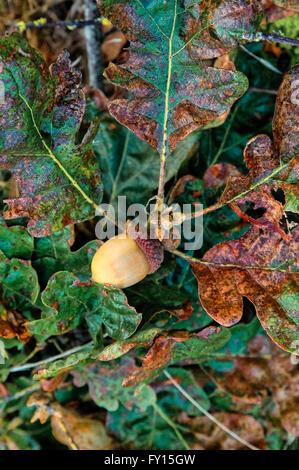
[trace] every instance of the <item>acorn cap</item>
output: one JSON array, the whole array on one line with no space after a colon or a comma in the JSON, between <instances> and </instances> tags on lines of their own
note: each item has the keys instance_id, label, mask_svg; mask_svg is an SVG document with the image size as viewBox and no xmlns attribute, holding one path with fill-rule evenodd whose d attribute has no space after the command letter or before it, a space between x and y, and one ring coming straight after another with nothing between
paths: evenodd
<instances>
[{"instance_id":1,"label":"acorn cap","mask_svg":"<svg viewBox=\"0 0 299 470\"><path fill-rule=\"evenodd\" d=\"M164 259L164 249L162 245L159 240L155 239L151 239L149 238L145 239L138 237L136 238L135 231L136 233L136 228L129 223L127 226L127 233L128 237L133 239L142 250L146 256L149 266L149 274L151 274L158 270L162 263Z\"/></svg>"}]
</instances>

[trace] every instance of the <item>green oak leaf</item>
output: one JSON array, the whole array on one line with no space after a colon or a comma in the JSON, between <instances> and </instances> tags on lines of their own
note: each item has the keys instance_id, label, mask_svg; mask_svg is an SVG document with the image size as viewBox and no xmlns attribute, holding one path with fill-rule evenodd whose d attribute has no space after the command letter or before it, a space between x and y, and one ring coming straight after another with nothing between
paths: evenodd
<instances>
[{"instance_id":1,"label":"green oak leaf","mask_svg":"<svg viewBox=\"0 0 299 470\"><path fill-rule=\"evenodd\" d=\"M9 258L16 258L26 260L30 260L34 249L34 241L33 237L29 234L26 228L19 226L7 227L3 220L0 220L0 250Z\"/></svg>"},{"instance_id":2,"label":"green oak leaf","mask_svg":"<svg viewBox=\"0 0 299 470\"><path fill-rule=\"evenodd\" d=\"M91 334L94 339L97 334L97 328L101 328L101 322L105 326L109 335L113 338L118 340L127 338L134 333L141 320L141 315L136 312L136 310L128 305L126 297L122 291L113 287L107 286L103 286L90 282L83 282L73 274L66 271L62 271L57 273L50 279L46 288L42 293L42 302L48 309L45 317L38 320L33 321L28 324L28 330L37 335L47 336L61 334L65 333L76 327L85 319L91 328Z\"/></svg>"},{"instance_id":3,"label":"green oak leaf","mask_svg":"<svg viewBox=\"0 0 299 470\"><path fill-rule=\"evenodd\" d=\"M36 379L47 379L56 376L62 372L66 370L70 370L76 367L80 364L85 366L93 362L100 350L96 348L93 344L88 343L85 347L81 348L79 351L71 353L66 357L62 359L57 360L51 363L46 365L46 367L40 370L34 377Z\"/></svg>"},{"instance_id":4,"label":"green oak leaf","mask_svg":"<svg viewBox=\"0 0 299 470\"><path fill-rule=\"evenodd\" d=\"M125 354L130 350L135 347L143 347L154 339L157 335L163 331L161 328L149 328L143 329L139 331L128 339L124 340L116 341L105 347L96 358L102 361L110 361L118 358Z\"/></svg>"},{"instance_id":5,"label":"green oak leaf","mask_svg":"<svg viewBox=\"0 0 299 470\"><path fill-rule=\"evenodd\" d=\"M10 306L20 310L32 307L35 303L39 293L39 285L37 273L32 267L29 261L21 260L14 258L10 259L6 257L4 253L0 250L0 283L3 293L5 299L9 301Z\"/></svg>"},{"instance_id":6,"label":"green oak leaf","mask_svg":"<svg viewBox=\"0 0 299 470\"><path fill-rule=\"evenodd\" d=\"M72 70L68 52L61 53L50 72L41 54L30 46L19 33L0 39L0 79L4 86L4 101L0 105L0 166L11 170L19 186L20 198L6 200L9 209L4 213L5 218L12 219L19 217L29 217L28 232L37 237L45 236L62 229L66 225L94 217L95 209L102 199L102 185L97 161L92 149L92 142L97 131L97 126L92 124L81 142L77 143L76 137L82 121L85 109L85 98L80 86L80 73Z\"/></svg>"},{"instance_id":7,"label":"green oak leaf","mask_svg":"<svg viewBox=\"0 0 299 470\"><path fill-rule=\"evenodd\" d=\"M66 226L62 231L56 232L46 237L39 238L35 239L35 247L33 265L39 274L39 278L45 282L54 274L59 271L68 271L79 277L82 281L89 279L91 275L90 267L92 258L99 247L100 241L94 240L89 242L76 251L71 251L71 247L74 242L73 226Z\"/></svg>"}]
</instances>

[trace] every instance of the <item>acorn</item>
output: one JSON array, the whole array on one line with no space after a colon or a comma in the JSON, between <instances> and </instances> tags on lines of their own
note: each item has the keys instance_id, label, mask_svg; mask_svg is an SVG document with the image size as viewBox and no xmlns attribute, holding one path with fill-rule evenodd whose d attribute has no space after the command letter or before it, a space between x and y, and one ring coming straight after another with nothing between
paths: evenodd
<instances>
[{"instance_id":1,"label":"acorn","mask_svg":"<svg viewBox=\"0 0 299 470\"><path fill-rule=\"evenodd\" d=\"M126 233L112 238L105 242L96 252L92 260L91 266L92 278L96 283L107 284L120 288L124 288L129 287L139 282L149 274L154 273L160 266L163 261L164 253L161 243L157 240L134 238L130 238L129 234L131 231L127 229Z\"/></svg>"}]
</instances>

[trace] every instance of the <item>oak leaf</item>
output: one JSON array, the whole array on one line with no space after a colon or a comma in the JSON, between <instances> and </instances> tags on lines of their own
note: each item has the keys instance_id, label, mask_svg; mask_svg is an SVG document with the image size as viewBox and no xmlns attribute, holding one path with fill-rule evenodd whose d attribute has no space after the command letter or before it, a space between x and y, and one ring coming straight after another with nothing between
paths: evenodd
<instances>
[{"instance_id":1,"label":"oak leaf","mask_svg":"<svg viewBox=\"0 0 299 470\"><path fill-rule=\"evenodd\" d=\"M216 245L206 253L202 260L210 265L192 263L193 272L198 281L199 297L203 306L209 315L220 324L226 326L231 326L240 321L243 313L243 297L247 297L255 306L257 315L263 327L274 341L281 347L291 352L298 353L295 341L299 341L298 292L298 271L299 233L299 227L294 228L289 235L289 241L283 240L278 232L269 232L265 233L252 226L240 239L227 241Z\"/></svg>"},{"instance_id":2,"label":"oak leaf","mask_svg":"<svg viewBox=\"0 0 299 470\"><path fill-rule=\"evenodd\" d=\"M190 430L194 435L196 439L196 444L192 445L194 450L246 450L247 446L237 441L226 433L215 424L207 416L201 416L190 418L183 414L180 419L181 425L188 425ZM267 445L265 441L263 427L256 419L251 416L239 413L219 412L214 412L213 416L232 431L238 434L238 436L250 444L260 449L266 449Z\"/></svg>"},{"instance_id":3,"label":"oak leaf","mask_svg":"<svg viewBox=\"0 0 299 470\"><path fill-rule=\"evenodd\" d=\"M254 32L260 17L258 2L250 0L237 1L233 0L191 2L187 0L181 1L176 0L162 1L134 0L130 1L116 0L98 1L100 12L106 16L125 33L130 42L130 46L117 64L111 62L104 74L113 83L129 91L129 97L113 100L108 105L109 112L120 122L130 129L141 139L146 141L165 156L175 149L177 141L184 139L192 130L218 125L222 123L232 105L247 89L247 79L243 74L235 71L213 67L209 59L216 58L230 51L244 41L244 34Z\"/></svg>"},{"instance_id":4,"label":"oak leaf","mask_svg":"<svg viewBox=\"0 0 299 470\"><path fill-rule=\"evenodd\" d=\"M6 201L8 209L4 214L5 219L13 219L20 217L29 217L28 229L31 234L37 237L45 236L61 229L66 225L93 217L96 205L101 202L102 188L97 160L92 149L92 143L98 127L93 123L83 138L82 142L77 144L77 136L85 110L85 98L80 86L80 73L72 70L68 52L61 53L50 72L40 53L33 49L21 35L16 33L9 37L5 37L0 40L0 79L4 85L5 99L0 105L0 167L12 170L19 187L20 197Z\"/></svg>"},{"instance_id":5,"label":"oak leaf","mask_svg":"<svg viewBox=\"0 0 299 470\"><path fill-rule=\"evenodd\" d=\"M282 218L287 210L299 214L299 192L298 185L299 165L298 161L299 155L299 130L298 126L299 112L294 85L299 80L299 67L298 65L285 75L278 94L273 122L273 141L266 135L258 135L249 141L244 150L244 158L249 170L248 175L231 176L228 180L227 185L220 199L220 203L228 203L236 213L257 227L271 231L277 231L283 238L287 239L286 233L281 225ZM283 191L284 201L275 195Z\"/></svg>"}]
</instances>

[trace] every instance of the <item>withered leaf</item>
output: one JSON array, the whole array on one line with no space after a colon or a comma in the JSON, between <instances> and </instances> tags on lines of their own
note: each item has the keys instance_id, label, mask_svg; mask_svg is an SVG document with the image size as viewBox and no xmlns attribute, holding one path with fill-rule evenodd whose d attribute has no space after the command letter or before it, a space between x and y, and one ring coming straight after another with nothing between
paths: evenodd
<instances>
[{"instance_id":1,"label":"withered leaf","mask_svg":"<svg viewBox=\"0 0 299 470\"><path fill-rule=\"evenodd\" d=\"M203 261L210 263L212 265L192 264L193 272L198 281L199 296L203 306L209 315L220 324L226 326L232 326L241 319L243 312L243 296L247 297L255 306L257 315L263 327L274 341L282 348L294 353L298 353L296 345L299 340L299 321L298 314L299 310L298 273L299 233L299 227L295 227L289 235L288 241L282 239L278 232L263 232L252 226L240 239L227 241L216 245L205 254Z\"/></svg>"},{"instance_id":2,"label":"withered leaf","mask_svg":"<svg viewBox=\"0 0 299 470\"><path fill-rule=\"evenodd\" d=\"M247 446L241 443L226 433L215 424L207 416L199 416L191 418L184 414L180 418L181 425L188 425L191 431L194 435L197 442L193 445L193 449L200 450L247 450ZM266 449L267 447L264 436L263 426L254 418L245 414L222 412L217 412L212 415L219 421L245 441L259 449Z\"/></svg>"},{"instance_id":3,"label":"withered leaf","mask_svg":"<svg viewBox=\"0 0 299 470\"><path fill-rule=\"evenodd\" d=\"M298 226L287 234L281 225L282 218L286 211L298 212L298 162L299 136L298 123L299 111L294 99L293 81L299 78L299 67L295 66L284 78L278 96L273 124L274 144L267 135L259 135L248 142L244 152L245 160L250 171L248 175L230 177L219 203L229 203L234 210L253 225L245 235L238 240L234 240L217 245L207 252L203 259L212 265L193 264L193 271L198 281L200 299L207 312L222 325L230 326L240 321L243 311L243 296L247 297L255 305L257 313L262 325L273 340L281 347L291 352L298 353L295 342L299 340L298 299ZM246 213L246 208L253 210L262 210L255 218ZM280 190L284 195L284 201L278 200L274 194Z\"/></svg>"},{"instance_id":4,"label":"withered leaf","mask_svg":"<svg viewBox=\"0 0 299 470\"><path fill-rule=\"evenodd\" d=\"M266 228L270 231L276 230L283 238L288 239L280 223L285 211L299 212L299 195L298 184L299 166L298 162L299 152L299 108L296 102L296 91L293 86L299 79L299 66L295 66L292 70L285 75L278 94L273 122L273 143L267 135L259 135L250 140L245 147L244 156L247 166L250 171L248 175L233 176L229 179L225 190L220 199L220 203L229 203L236 213L254 225L260 228ZM283 191L284 201L274 196L278 191Z\"/></svg>"},{"instance_id":5,"label":"withered leaf","mask_svg":"<svg viewBox=\"0 0 299 470\"><path fill-rule=\"evenodd\" d=\"M7 310L1 305L0 314L0 337L7 338L12 338L16 336L21 342L25 343L29 341L32 335L27 331L26 327L26 323L27 319L20 313L12 310Z\"/></svg>"},{"instance_id":6,"label":"withered leaf","mask_svg":"<svg viewBox=\"0 0 299 470\"><path fill-rule=\"evenodd\" d=\"M112 440L107 433L104 425L97 417L82 415L72 409L68 409L55 402L51 405L54 411L51 417L52 432L54 436L58 441L67 446L72 450L105 450L113 448Z\"/></svg>"},{"instance_id":7,"label":"withered leaf","mask_svg":"<svg viewBox=\"0 0 299 470\"><path fill-rule=\"evenodd\" d=\"M50 72L40 53L33 49L21 35L16 33L9 37L5 37L0 40L0 79L4 85L5 99L0 105L0 167L10 169L13 173L19 187L20 197L7 200L8 209L3 215L8 219L23 217L29 217L28 229L31 234L38 237L45 236L61 229L66 225L93 217L96 205L101 202L102 190L98 165L92 149L92 142L98 127L93 123L81 142L77 143L77 134L81 124L85 108L84 94L80 88L80 73L72 70L68 52L61 53ZM89 201L94 200L94 207Z\"/></svg>"},{"instance_id":8,"label":"withered leaf","mask_svg":"<svg viewBox=\"0 0 299 470\"><path fill-rule=\"evenodd\" d=\"M234 102L246 91L248 84L246 77L241 73L223 68L213 67L210 60L225 54L237 46L244 38L245 33L252 33L259 18L259 2L250 0L221 0L207 0L198 2L171 0L166 1L132 0L105 0L98 2L100 12L106 16L125 33L130 42L130 47L126 50L117 64L111 63L105 71L105 76L113 83L129 91L128 98L115 99L108 104L109 111L117 120L129 128L141 139L146 141L164 155L175 149L176 144L195 129L215 126L222 123Z\"/></svg>"},{"instance_id":9,"label":"withered leaf","mask_svg":"<svg viewBox=\"0 0 299 470\"><path fill-rule=\"evenodd\" d=\"M279 348L265 336L258 335L249 343L247 348L253 357L237 357L233 359L233 369L225 374L217 374L213 376L217 383L218 387L230 396L232 402L231 409L235 411L248 413L256 405L260 405L269 400L269 394L273 401L273 406L269 407L269 420L279 420L284 428L289 432L295 436L299 436L299 428L298 423L299 417L298 404L299 368L298 361L293 359L287 354Z\"/></svg>"}]
</instances>

